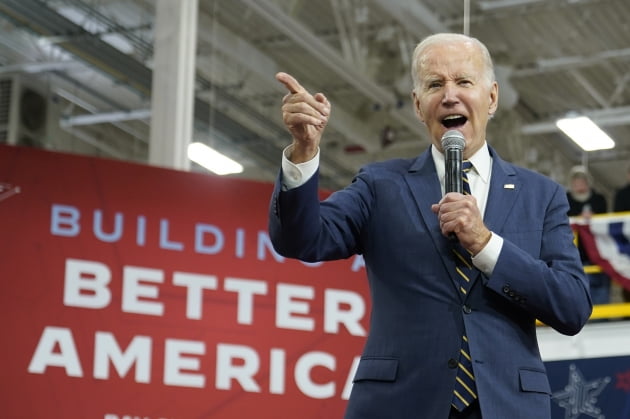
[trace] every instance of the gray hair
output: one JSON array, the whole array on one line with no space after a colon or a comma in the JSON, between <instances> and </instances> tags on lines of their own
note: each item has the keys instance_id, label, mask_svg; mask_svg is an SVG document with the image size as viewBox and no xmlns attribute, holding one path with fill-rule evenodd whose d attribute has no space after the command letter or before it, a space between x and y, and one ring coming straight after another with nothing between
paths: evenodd
<instances>
[{"instance_id":1,"label":"gray hair","mask_svg":"<svg viewBox=\"0 0 630 419\"><path fill-rule=\"evenodd\" d=\"M592 177L589 172L586 166L580 165L576 165L571 168L569 172L569 180L571 181L575 179L581 179L586 180L587 184L592 185L593 181Z\"/></svg>"},{"instance_id":2,"label":"gray hair","mask_svg":"<svg viewBox=\"0 0 630 419\"><path fill-rule=\"evenodd\" d=\"M420 86L420 79L419 68L423 55L427 48L433 45L445 43L462 42L470 42L477 46L482 54L485 70L485 77L490 84L496 80L492 59L486 46L476 38L462 34L454 33L437 33L429 36L423 39L416 47L413 54L411 73L414 92Z\"/></svg>"}]
</instances>

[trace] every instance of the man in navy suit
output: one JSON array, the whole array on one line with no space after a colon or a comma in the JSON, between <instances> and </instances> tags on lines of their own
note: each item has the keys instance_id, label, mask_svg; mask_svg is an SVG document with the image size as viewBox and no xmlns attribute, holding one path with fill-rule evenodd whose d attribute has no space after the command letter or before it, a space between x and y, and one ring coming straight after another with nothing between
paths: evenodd
<instances>
[{"instance_id":1,"label":"man in navy suit","mask_svg":"<svg viewBox=\"0 0 630 419\"><path fill-rule=\"evenodd\" d=\"M345 417L350 419L436 419L461 418L506 419L542 419L550 417L550 388L536 339L536 318L566 335L578 334L593 310L587 285L567 216L568 205L564 188L540 174L506 163L486 142L486 125L497 109L498 87L487 48L475 38L455 34L436 34L425 39L415 48L412 69L414 86L412 94L417 116L426 126L433 144L416 158L385 161L364 166L350 185L320 203L318 196L319 141L331 115L331 105L322 93L310 94L292 76L281 72L275 76L289 90L282 103L283 120L294 140L283 152L282 169L271 199L269 226L272 241L279 254L307 261L333 260L360 254L364 255L372 302L371 327L356 374ZM446 131L459 130L465 138L464 158L473 164L467 176L472 194L444 193L444 155L440 139ZM468 269L461 265L471 255Z\"/></svg>"}]
</instances>

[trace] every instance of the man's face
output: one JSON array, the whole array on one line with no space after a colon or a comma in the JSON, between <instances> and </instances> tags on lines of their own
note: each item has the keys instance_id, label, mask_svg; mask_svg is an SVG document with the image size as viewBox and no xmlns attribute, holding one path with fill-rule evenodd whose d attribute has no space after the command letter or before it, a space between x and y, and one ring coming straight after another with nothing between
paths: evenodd
<instances>
[{"instance_id":1,"label":"man's face","mask_svg":"<svg viewBox=\"0 0 630 419\"><path fill-rule=\"evenodd\" d=\"M587 180L581 177L576 177L572 179L569 187L574 195L579 196L588 196L591 190Z\"/></svg>"},{"instance_id":2,"label":"man's face","mask_svg":"<svg viewBox=\"0 0 630 419\"><path fill-rule=\"evenodd\" d=\"M468 42L453 42L432 45L425 50L418 69L420 82L413 94L414 102L417 114L426 125L434 145L442 152L441 139L446 131L453 129L461 131L467 141L464 151L464 157L469 158L484 144L488 119L497 110L498 86L496 82L490 82L487 77L481 52L475 44Z\"/></svg>"}]
</instances>

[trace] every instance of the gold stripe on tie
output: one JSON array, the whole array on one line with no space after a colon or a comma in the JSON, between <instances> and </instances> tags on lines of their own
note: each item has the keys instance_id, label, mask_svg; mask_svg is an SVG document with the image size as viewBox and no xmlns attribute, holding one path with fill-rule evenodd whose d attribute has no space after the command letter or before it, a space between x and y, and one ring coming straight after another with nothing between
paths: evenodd
<instances>
[{"instance_id":1,"label":"gold stripe on tie","mask_svg":"<svg viewBox=\"0 0 630 419\"><path fill-rule=\"evenodd\" d=\"M455 395L466 407L469 406L470 403L464 398L461 396L459 392L455 390L454 393ZM455 404L451 404L456 408L458 408ZM458 410L460 410L459 408Z\"/></svg>"},{"instance_id":2,"label":"gold stripe on tie","mask_svg":"<svg viewBox=\"0 0 630 419\"><path fill-rule=\"evenodd\" d=\"M470 278L458 267L456 267L456 271L460 274L461 278L465 280L468 284L470 282Z\"/></svg>"},{"instance_id":3,"label":"gold stripe on tie","mask_svg":"<svg viewBox=\"0 0 630 419\"><path fill-rule=\"evenodd\" d=\"M472 269L472 267L469 261L459 252L455 249L452 249L453 252L459 260L463 263L466 268L471 269Z\"/></svg>"},{"instance_id":4,"label":"gold stripe on tie","mask_svg":"<svg viewBox=\"0 0 630 419\"><path fill-rule=\"evenodd\" d=\"M464 160L462 163L462 172L463 188L463 192L466 196L471 194L471 190L469 180L467 174L469 172L470 172L473 166L471 162L468 160Z\"/></svg>"},{"instance_id":5,"label":"gold stripe on tie","mask_svg":"<svg viewBox=\"0 0 630 419\"><path fill-rule=\"evenodd\" d=\"M475 392L466 385L461 378L457 377L456 379L467 391L473 398L476 398L476 396Z\"/></svg>"},{"instance_id":6,"label":"gold stripe on tie","mask_svg":"<svg viewBox=\"0 0 630 419\"><path fill-rule=\"evenodd\" d=\"M461 370L468 376L473 380L474 380L474 377L472 373L465 367L460 363L458 365ZM460 378L458 377L457 377L458 379Z\"/></svg>"},{"instance_id":7,"label":"gold stripe on tie","mask_svg":"<svg viewBox=\"0 0 630 419\"><path fill-rule=\"evenodd\" d=\"M466 177L467 178L463 178L463 182L464 182L466 186L464 188L464 194L466 195L470 195L470 192L467 192L466 189L470 190L470 186L468 178Z\"/></svg>"}]
</instances>

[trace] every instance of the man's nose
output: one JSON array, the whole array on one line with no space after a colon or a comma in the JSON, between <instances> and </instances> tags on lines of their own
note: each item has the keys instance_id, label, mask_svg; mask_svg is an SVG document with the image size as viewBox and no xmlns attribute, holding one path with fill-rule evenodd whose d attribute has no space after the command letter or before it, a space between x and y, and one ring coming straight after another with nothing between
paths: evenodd
<instances>
[{"instance_id":1,"label":"man's nose","mask_svg":"<svg viewBox=\"0 0 630 419\"><path fill-rule=\"evenodd\" d=\"M458 99L457 90L456 86L451 83L448 83L444 85L443 92L442 104L445 105L452 105L458 102Z\"/></svg>"}]
</instances>

